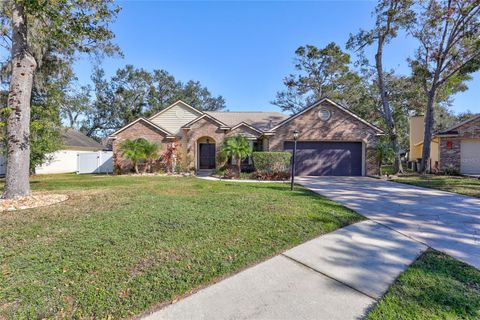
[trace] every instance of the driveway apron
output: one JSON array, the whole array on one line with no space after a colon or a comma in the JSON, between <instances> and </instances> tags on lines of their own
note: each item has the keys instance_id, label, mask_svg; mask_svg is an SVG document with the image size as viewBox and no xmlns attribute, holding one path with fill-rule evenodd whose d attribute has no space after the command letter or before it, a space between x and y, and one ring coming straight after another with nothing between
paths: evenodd
<instances>
[{"instance_id":1,"label":"driveway apron","mask_svg":"<svg viewBox=\"0 0 480 320\"><path fill-rule=\"evenodd\" d=\"M297 177L296 181L311 190L342 204L371 219L435 249L443 252L480 269L480 199L437 190L424 188L366 177Z\"/></svg>"}]
</instances>

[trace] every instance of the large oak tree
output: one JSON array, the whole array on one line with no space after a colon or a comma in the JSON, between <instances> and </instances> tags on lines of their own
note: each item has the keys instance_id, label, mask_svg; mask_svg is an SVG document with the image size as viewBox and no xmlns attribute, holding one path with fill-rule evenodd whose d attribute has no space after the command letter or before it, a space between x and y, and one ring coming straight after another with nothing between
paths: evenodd
<instances>
[{"instance_id":1,"label":"large oak tree","mask_svg":"<svg viewBox=\"0 0 480 320\"><path fill-rule=\"evenodd\" d=\"M59 59L72 59L77 52L91 53L100 52L111 54L119 49L110 42L114 35L109 28L109 24L117 15L119 7L113 4L113 0L12 0L1 2L0 9L3 41L11 46L11 54L9 66L11 71L7 108L8 117L7 122L7 160L4 198L12 198L30 195L29 175L30 171L30 130L31 96L35 74L43 55L48 52Z\"/></svg>"},{"instance_id":2,"label":"large oak tree","mask_svg":"<svg viewBox=\"0 0 480 320\"><path fill-rule=\"evenodd\" d=\"M413 36L420 41L420 45L415 56L411 61L414 76L420 80L426 97L425 128L423 143L421 170L424 174L428 167L432 135L434 127L435 111L435 104L439 92L444 91L457 87L470 78L470 74L480 69L480 0L429 0L421 10L419 15L419 19L412 31Z\"/></svg>"},{"instance_id":3,"label":"large oak tree","mask_svg":"<svg viewBox=\"0 0 480 320\"><path fill-rule=\"evenodd\" d=\"M386 84L386 74L383 64L385 46L398 35L399 30L407 28L414 22L414 13L411 8L412 4L412 0L380 0L377 5L374 12L375 20L375 26L369 30L361 30L358 34L350 36L348 47L360 50L367 46L375 45L375 68L377 77L376 82L381 99L382 109L382 115L386 125L387 133L396 155L394 165L396 173L403 171L401 163L399 139L393 111L390 101Z\"/></svg>"}]
</instances>

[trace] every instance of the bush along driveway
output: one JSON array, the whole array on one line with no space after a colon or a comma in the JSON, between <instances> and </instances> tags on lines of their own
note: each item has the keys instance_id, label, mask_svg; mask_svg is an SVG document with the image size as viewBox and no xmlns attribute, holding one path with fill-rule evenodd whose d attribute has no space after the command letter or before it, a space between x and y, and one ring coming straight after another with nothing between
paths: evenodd
<instances>
[{"instance_id":1,"label":"bush along driveway","mask_svg":"<svg viewBox=\"0 0 480 320\"><path fill-rule=\"evenodd\" d=\"M136 315L156 305L168 302L212 281L268 258L300 243L363 219L353 211L303 188L290 193L288 184L249 184L209 181L192 178L145 177L116 177L85 175L53 175L33 178L32 183L34 190L69 194L70 200L53 206L13 212L0 212L0 318L15 319L50 318L120 318Z\"/></svg>"}]
</instances>

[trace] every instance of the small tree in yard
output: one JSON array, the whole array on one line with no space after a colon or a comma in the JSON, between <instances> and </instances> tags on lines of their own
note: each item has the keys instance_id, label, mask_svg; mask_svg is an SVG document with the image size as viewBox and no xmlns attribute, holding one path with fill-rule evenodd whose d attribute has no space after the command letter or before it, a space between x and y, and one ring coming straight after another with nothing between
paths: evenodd
<instances>
[{"instance_id":1,"label":"small tree in yard","mask_svg":"<svg viewBox=\"0 0 480 320\"><path fill-rule=\"evenodd\" d=\"M120 144L120 149L123 157L131 161L133 165L135 172L139 175L138 162L147 160L147 166L145 171L150 168L152 161L158 159L158 153L159 147L155 144L148 141L142 138L140 138L133 140L127 139Z\"/></svg>"},{"instance_id":2,"label":"small tree in yard","mask_svg":"<svg viewBox=\"0 0 480 320\"><path fill-rule=\"evenodd\" d=\"M220 156L225 159L231 159L229 158L235 159L239 175L241 172L241 165L242 161L252 154L252 148L249 143L248 139L242 136L234 136L226 138L221 148L220 152Z\"/></svg>"},{"instance_id":3,"label":"small tree in yard","mask_svg":"<svg viewBox=\"0 0 480 320\"><path fill-rule=\"evenodd\" d=\"M162 159L167 169L167 172L172 173L175 171L177 160L177 156L178 146L175 142L168 144L167 147L166 151L162 154Z\"/></svg>"},{"instance_id":4,"label":"small tree in yard","mask_svg":"<svg viewBox=\"0 0 480 320\"><path fill-rule=\"evenodd\" d=\"M396 155L395 151L392 147L391 144L384 142L379 142L375 147L375 159L378 164L379 168L379 172L381 176L381 167L383 163L393 163L395 160Z\"/></svg>"}]
</instances>

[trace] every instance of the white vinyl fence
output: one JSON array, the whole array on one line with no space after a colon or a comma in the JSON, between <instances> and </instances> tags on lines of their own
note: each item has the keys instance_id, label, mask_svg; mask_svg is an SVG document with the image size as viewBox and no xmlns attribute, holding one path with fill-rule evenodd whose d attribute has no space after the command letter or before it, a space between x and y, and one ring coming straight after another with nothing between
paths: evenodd
<instances>
[{"instance_id":1,"label":"white vinyl fence","mask_svg":"<svg viewBox=\"0 0 480 320\"><path fill-rule=\"evenodd\" d=\"M113 173L113 151L100 151L96 152L80 153L78 155L78 164L77 173L81 174L90 173Z\"/></svg>"},{"instance_id":2,"label":"white vinyl fence","mask_svg":"<svg viewBox=\"0 0 480 320\"><path fill-rule=\"evenodd\" d=\"M92 152L69 150L60 150L50 155L52 159L41 166L37 167L35 171L39 174L66 173L74 172L81 173L113 173L113 168L112 151L104 151ZM4 176L6 169L6 160L4 156L0 154L0 176Z\"/></svg>"}]
</instances>

